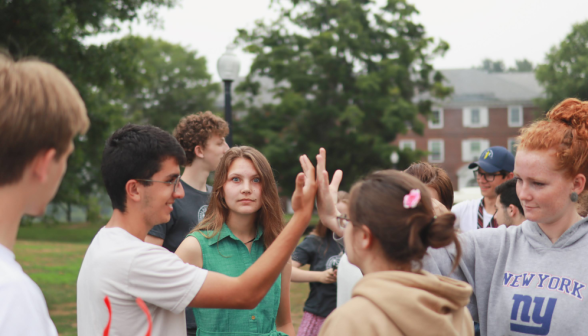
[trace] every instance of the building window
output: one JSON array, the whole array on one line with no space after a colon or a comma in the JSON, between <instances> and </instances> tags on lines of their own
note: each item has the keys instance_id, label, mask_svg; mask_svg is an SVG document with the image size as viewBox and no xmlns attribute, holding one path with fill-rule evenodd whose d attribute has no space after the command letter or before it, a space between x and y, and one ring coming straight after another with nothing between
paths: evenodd
<instances>
[{"instance_id":1,"label":"building window","mask_svg":"<svg viewBox=\"0 0 588 336\"><path fill-rule=\"evenodd\" d=\"M472 108L470 113L471 117L471 124L474 125L478 125L481 123L480 118L480 109L478 108Z\"/></svg>"},{"instance_id":2,"label":"building window","mask_svg":"<svg viewBox=\"0 0 588 336\"><path fill-rule=\"evenodd\" d=\"M518 147L518 143L517 138L509 138L508 141L508 150L514 155L516 155L517 147Z\"/></svg>"},{"instance_id":3,"label":"building window","mask_svg":"<svg viewBox=\"0 0 588 336\"><path fill-rule=\"evenodd\" d=\"M470 144L470 153L480 153L481 151L481 142L479 141L471 141Z\"/></svg>"},{"instance_id":4,"label":"building window","mask_svg":"<svg viewBox=\"0 0 588 336\"><path fill-rule=\"evenodd\" d=\"M443 128L443 122L444 124L443 115L443 109L441 108L434 108L432 111L431 116L428 123L430 129L439 129Z\"/></svg>"},{"instance_id":5,"label":"building window","mask_svg":"<svg viewBox=\"0 0 588 336\"><path fill-rule=\"evenodd\" d=\"M466 107L462 109L463 113L463 127L474 128L488 127L488 107Z\"/></svg>"},{"instance_id":6,"label":"building window","mask_svg":"<svg viewBox=\"0 0 588 336\"><path fill-rule=\"evenodd\" d=\"M490 147L490 142L486 139L469 139L465 140L462 140L462 162L469 162L476 161L484 150Z\"/></svg>"},{"instance_id":7,"label":"building window","mask_svg":"<svg viewBox=\"0 0 588 336\"><path fill-rule=\"evenodd\" d=\"M435 140L429 140L428 143L428 150L429 152L428 161L432 163L440 163L444 162L444 140L437 139Z\"/></svg>"},{"instance_id":8,"label":"building window","mask_svg":"<svg viewBox=\"0 0 588 336\"><path fill-rule=\"evenodd\" d=\"M522 106L509 106L508 109L508 126L511 127L519 127L523 126L523 110Z\"/></svg>"},{"instance_id":9,"label":"building window","mask_svg":"<svg viewBox=\"0 0 588 336\"><path fill-rule=\"evenodd\" d=\"M416 146L415 140L405 139L399 141L399 149L402 151L408 148L409 149L415 152Z\"/></svg>"}]
</instances>

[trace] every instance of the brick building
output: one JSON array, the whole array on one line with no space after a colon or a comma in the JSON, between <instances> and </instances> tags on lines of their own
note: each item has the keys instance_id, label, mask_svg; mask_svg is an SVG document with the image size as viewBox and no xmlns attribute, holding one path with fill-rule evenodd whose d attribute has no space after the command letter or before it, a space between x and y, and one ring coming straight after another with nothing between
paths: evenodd
<instances>
[{"instance_id":1,"label":"brick building","mask_svg":"<svg viewBox=\"0 0 588 336\"><path fill-rule=\"evenodd\" d=\"M531 122L540 114L539 109L533 104L533 99L539 97L542 91L532 72L526 73L488 73L482 70L472 69L441 70L454 91L453 96L443 101L435 103L432 115L429 120L422 119L426 126L422 136L410 131L404 135L399 135L394 143L401 148L421 149L430 153L424 160L439 166L447 171L456 190L466 187L477 185L471 170L467 168L468 164L477 159L482 151L491 146L504 146L514 153L516 149L516 138L521 127Z\"/></svg>"}]
</instances>

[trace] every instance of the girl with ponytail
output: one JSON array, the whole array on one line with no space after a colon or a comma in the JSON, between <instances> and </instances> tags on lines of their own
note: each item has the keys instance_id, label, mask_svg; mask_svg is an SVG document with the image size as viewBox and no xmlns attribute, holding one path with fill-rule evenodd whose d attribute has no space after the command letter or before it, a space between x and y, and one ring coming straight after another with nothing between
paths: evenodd
<instances>
[{"instance_id":1,"label":"girl with ponytail","mask_svg":"<svg viewBox=\"0 0 588 336\"><path fill-rule=\"evenodd\" d=\"M427 187L416 178L405 173L392 170L374 172L354 185L350 193L349 206L349 216L341 215L335 219L343 232L345 247L349 261L359 267L365 276L354 288L352 299L334 311L326 320L319 335L473 335L473 323L467 308L472 289L468 284L421 270L422 260L429 247L436 248L444 247L453 243L457 251L454 266L460 261L460 246L454 226L455 217L451 212L435 216L431 197ZM319 214L324 206L324 198L319 201Z\"/></svg>"}]
</instances>

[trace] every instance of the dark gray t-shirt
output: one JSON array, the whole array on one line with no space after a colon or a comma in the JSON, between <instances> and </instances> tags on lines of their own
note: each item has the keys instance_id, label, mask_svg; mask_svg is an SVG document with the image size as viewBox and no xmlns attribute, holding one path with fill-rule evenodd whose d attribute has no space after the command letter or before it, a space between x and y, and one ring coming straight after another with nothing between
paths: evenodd
<instances>
[{"instance_id":1,"label":"dark gray t-shirt","mask_svg":"<svg viewBox=\"0 0 588 336\"><path fill-rule=\"evenodd\" d=\"M174 253L178 247L188 234L204 217L208 206L211 188L211 186L206 186L208 192L203 192L195 189L181 180L185 193L184 198L175 200L170 220L168 223L155 226L150 230L148 234L165 240L163 241L163 247Z\"/></svg>"},{"instance_id":2,"label":"dark gray t-shirt","mask_svg":"<svg viewBox=\"0 0 588 336\"><path fill-rule=\"evenodd\" d=\"M185 192L184 198L175 200L170 220L168 223L155 226L149 231L149 235L164 239L163 247L171 252L175 252L178 247L188 234L204 217L208 206L210 194L212 187L207 185L207 192L203 192L193 188L180 179ZM192 311L192 308L186 308L186 316L187 328L192 329L197 328Z\"/></svg>"},{"instance_id":3,"label":"dark gray t-shirt","mask_svg":"<svg viewBox=\"0 0 588 336\"><path fill-rule=\"evenodd\" d=\"M310 233L297 247L292 255L292 260L296 261L303 265L310 264L310 271L324 271L337 266L343 253L343 247L333 239L332 231L328 231L324 238L318 236ZM311 282L309 295L303 310L310 313L323 317L327 317L336 307L337 289L337 283L325 284L318 282Z\"/></svg>"}]
</instances>

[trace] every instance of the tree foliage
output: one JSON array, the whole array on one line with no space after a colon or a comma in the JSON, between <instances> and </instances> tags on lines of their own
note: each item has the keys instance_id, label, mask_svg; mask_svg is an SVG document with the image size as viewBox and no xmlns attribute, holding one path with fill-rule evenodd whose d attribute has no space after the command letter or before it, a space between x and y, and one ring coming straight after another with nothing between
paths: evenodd
<instances>
[{"instance_id":1,"label":"tree foliage","mask_svg":"<svg viewBox=\"0 0 588 336\"><path fill-rule=\"evenodd\" d=\"M507 69L506 66L502 60L494 60L487 58L482 61L481 65L477 67L477 69L484 70L490 73L516 72L532 72L534 68L532 62L526 59L519 60L515 60L515 67L511 67Z\"/></svg>"},{"instance_id":2,"label":"tree foliage","mask_svg":"<svg viewBox=\"0 0 588 336\"><path fill-rule=\"evenodd\" d=\"M369 0L295 0L279 2L281 14L277 20L267 24L259 21L253 30L239 30L238 42L245 46L245 50L256 55L249 74L239 88L251 101L259 92L258 77L268 77L276 84L273 93L280 103L258 106L249 103L247 115L235 124L236 143L252 145L263 152L277 172L277 176L283 191L288 193L292 190L295 175L299 170L298 155L317 153L320 146L327 148L329 169L343 168L345 176L343 188L348 188L352 182L374 169L391 167L389 156L394 149L390 144L398 134L406 132L409 127L420 133L424 127L417 117L431 113L430 99L415 100L415 94L441 99L451 93L451 89L442 84L443 76L434 70L430 60L448 50L448 43L427 37L423 26L414 22L413 18L418 12L415 7L402 0L388 0L382 8ZM401 165L418 158L413 153L401 152Z\"/></svg>"},{"instance_id":3,"label":"tree foliage","mask_svg":"<svg viewBox=\"0 0 588 336\"><path fill-rule=\"evenodd\" d=\"M212 109L215 95L219 92L218 85L211 83L211 76L207 72L205 59L181 46L158 40L129 37L100 46L84 44L84 38L101 33L117 31L123 22L140 19L139 10L145 12L143 19L157 24L156 9L162 6L173 6L176 0L21 0L0 2L0 49L6 49L14 58L36 57L54 64L68 75L85 101L91 123L89 133L75 140L75 150L68 162L68 169L53 203L70 210L72 204L88 207L96 203L94 196L101 193L102 186L100 168L103 147L106 139L113 131L128 122L151 123L170 131L182 116L188 113Z\"/></svg>"},{"instance_id":4,"label":"tree foliage","mask_svg":"<svg viewBox=\"0 0 588 336\"><path fill-rule=\"evenodd\" d=\"M566 98L573 97L582 100L588 100L588 21L583 23L574 25L570 34L557 46L552 47L546 57L547 63L538 65L536 71L536 77L540 84L545 88L545 97L538 99L538 104L542 107L543 111L547 111Z\"/></svg>"},{"instance_id":5,"label":"tree foliage","mask_svg":"<svg viewBox=\"0 0 588 336\"><path fill-rule=\"evenodd\" d=\"M130 60L115 64L111 71L120 79L110 88L109 96L116 99L116 103L123 106L126 112L128 120L135 122L152 124L171 132L177 124L180 118L188 114L200 111L214 110L214 101L220 92L220 86L216 83L212 83L211 76L207 71L206 60L203 56L199 57L195 51L188 50L181 46L164 41L131 36L114 41L105 46L110 53Z\"/></svg>"},{"instance_id":6,"label":"tree foliage","mask_svg":"<svg viewBox=\"0 0 588 336\"><path fill-rule=\"evenodd\" d=\"M515 60L515 67L513 68L509 68L509 72L531 72L535 69L533 63L526 59L522 59L524 60Z\"/></svg>"},{"instance_id":7,"label":"tree foliage","mask_svg":"<svg viewBox=\"0 0 588 336\"><path fill-rule=\"evenodd\" d=\"M505 63L501 60L497 60L495 61L491 59L483 59L481 65L477 68L479 69L487 71L489 73L500 73L505 72L506 68Z\"/></svg>"}]
</instances>

